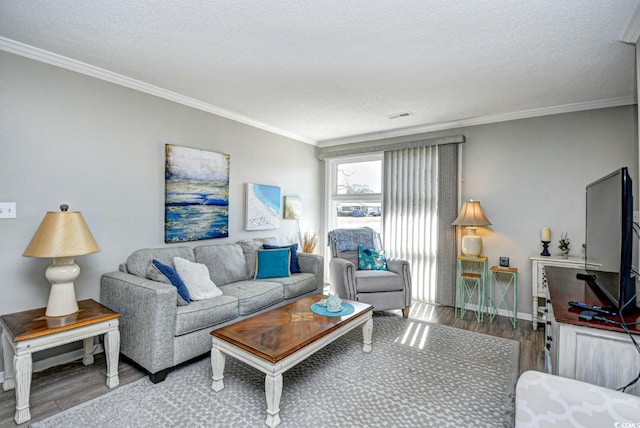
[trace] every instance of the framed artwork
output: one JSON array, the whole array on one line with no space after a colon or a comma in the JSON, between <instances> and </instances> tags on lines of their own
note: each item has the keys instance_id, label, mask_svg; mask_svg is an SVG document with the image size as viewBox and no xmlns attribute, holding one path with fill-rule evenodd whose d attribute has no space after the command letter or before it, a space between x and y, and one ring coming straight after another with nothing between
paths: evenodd
<instances>
[{"instance_id":1,"label":"framed artwork","mask_svg":"<svg viewBox=\"0 0 640 428\"><path fill-rule=\"evenodd\" d=\"M165 149L165 243L192 241L207 239L228 237L229 179L230 155L166 144Z\"/></svg>"},{"instance_id":2,"label":"framed artwork","mask_svg":"<svg viewBox=\"0 0 640 428\"><path fill-rule=\"evenodd\" d=\"M300 219L302 210L302 202L300 197L296 196L284 196L284 219L291 219L296 220Z\"/></svg>"},{"instance_id":3,"label":"framed artwork","mask_svg":"<svg viewBox=\"0 0 640 428\"><path fill-rule=\"evenodd\" d=\"M277 229L280 225L281 204L280 187L266 185L246 183L246 209L245 230L260 230Z\"/></svg>"}]
</instances>

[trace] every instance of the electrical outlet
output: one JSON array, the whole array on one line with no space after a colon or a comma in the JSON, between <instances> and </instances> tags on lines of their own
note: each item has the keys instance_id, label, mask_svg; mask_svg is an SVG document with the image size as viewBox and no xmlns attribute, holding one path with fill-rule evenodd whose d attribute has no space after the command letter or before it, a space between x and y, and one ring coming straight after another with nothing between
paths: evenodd
<instances>
[{"instance_id":1,"label":"electrical outlet","mask_svg":"<svg viewBox=\"0 0 640 428\"><path fill-rule=\"evenodd\" d=\"M0 219L5 218L16 218L16 203L14 202L0 202Z\"/></svg>"}]
</instances>

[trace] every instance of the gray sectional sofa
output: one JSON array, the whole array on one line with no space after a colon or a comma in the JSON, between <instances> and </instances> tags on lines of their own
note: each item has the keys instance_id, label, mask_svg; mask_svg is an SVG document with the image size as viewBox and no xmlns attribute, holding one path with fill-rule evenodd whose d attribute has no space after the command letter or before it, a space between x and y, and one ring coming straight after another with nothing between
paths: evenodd
<instances>
[{"instance_id":1,"label":"gray sectional sofa","mask_svg":"<svg viewBox=\"0 0 640 428\"><path fill-rule=\"evenodd\" d=\"M210 331L312 294L322 293L324 280L324 261L322 256L312 254L298 253L298 260L302 273L295 273L288 277L254 280L256 251L264 244L276 244L275 237L240 241L233 244L205 245L193 248L185 246L138 250L131 254L119 271L103 274L101 281L101 303L120 313L121 353L145 369L154 383L162 381L172 367L210 351L211 347ZM177 290L173 285L147 279L147 270L154 259L172 267L174 256L206 265L212 281L223 291L223 295L205 300L194 301L181 307L177 303Z\"/></svg>"}]
</instances>

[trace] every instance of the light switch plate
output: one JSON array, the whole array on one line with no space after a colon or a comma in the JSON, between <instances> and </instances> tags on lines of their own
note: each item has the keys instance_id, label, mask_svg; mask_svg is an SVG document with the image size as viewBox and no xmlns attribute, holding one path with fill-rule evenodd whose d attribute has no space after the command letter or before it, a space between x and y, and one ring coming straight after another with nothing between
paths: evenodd
<instances>
[{"instance_id":1,"label":"light switch plate","mask_svg":"<svg viewBox=\"0 0 640 428\"><path fill-rule=\"evenodd\" d=\"M0 219L7 218L16 218L16 203L14 202L0 202Z\"/></svg>"}]
</instances>

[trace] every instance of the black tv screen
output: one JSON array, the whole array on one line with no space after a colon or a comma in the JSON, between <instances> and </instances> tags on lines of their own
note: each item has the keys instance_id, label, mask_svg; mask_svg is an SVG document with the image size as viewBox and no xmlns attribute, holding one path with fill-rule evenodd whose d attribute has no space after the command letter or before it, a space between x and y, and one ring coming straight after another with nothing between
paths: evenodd
<instances>
[{"instance_id":1,"label":"black tv screen","mask_svg":"<svg viewBox=\"0 0 640 428\"><path fill-rule=\"evenodd\" d=\"M627 168L623 167L586 186L586 218L585 251L586 259L585 268L592 278L590 282L605 295L612 305L621 310L629 311L637 309L635 296L636 292L636 282L632 267L633 260L633 207L632 184Z\"/></svg>"}]
</instances>

